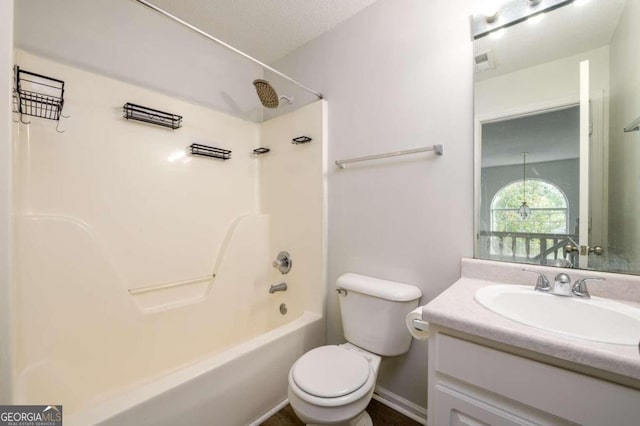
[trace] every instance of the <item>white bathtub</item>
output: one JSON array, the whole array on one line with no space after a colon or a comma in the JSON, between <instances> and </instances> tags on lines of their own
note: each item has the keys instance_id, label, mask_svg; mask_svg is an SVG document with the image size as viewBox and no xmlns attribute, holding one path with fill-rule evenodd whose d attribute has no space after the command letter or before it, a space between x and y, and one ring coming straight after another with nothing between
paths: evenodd
<instances>
[{"instance_id":1,"label":"white bathtub","mask_svg":"<svg viewBox=\"0 0 640 426\"><path fill-rule=\"evenodd\" d=\"M252 424L286 399L288 371L297 358L307 351L322 344L324 339L324 323L321 316L306 311L302 316L280 327L216 355L135 387L98 404L80 410L64 419L66 425L87 425L91 424L110 425L218 425L231 426Z\"/></svg>"}]
</instances>

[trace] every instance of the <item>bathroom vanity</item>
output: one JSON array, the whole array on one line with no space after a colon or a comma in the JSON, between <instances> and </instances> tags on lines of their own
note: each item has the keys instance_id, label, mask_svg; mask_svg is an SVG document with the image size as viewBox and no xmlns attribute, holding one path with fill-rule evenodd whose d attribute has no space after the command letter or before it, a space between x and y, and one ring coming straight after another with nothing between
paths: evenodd
<instances>
[{"instance_id":1,"label":"bathroom vanity","mask_svg":"<svg viewBox=\"0 0 640 426\"><path fill-rule=\"evenodd\" d=\"M592 425L632 425L640 423L640 354L638 346L603 343L572 337L525 325L497 314L479 304L473 297L478 289L497 284L535 285L535 278L528 275L517 265L486 261L463 259L462 278L424 308L423 319L430 322L429 355L429 425L562 425L569 424ZM639 307L640 285L638 278L611 274L596 274L608 280L591 285L591 293L610 299L620 299L632 306ZM539 267L535 269L553 277L560 269ZM585 271L570 271L575 280L587 275Z\"/></svg>"}]
</instances>

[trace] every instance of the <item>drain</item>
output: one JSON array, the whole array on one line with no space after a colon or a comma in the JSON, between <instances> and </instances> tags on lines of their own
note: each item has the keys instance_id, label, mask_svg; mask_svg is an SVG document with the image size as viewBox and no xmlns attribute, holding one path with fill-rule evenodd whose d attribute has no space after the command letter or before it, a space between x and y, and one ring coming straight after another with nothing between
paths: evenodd
<instances>
[{"instance_id":1,"label":"drain","mask_svg":"<svg viewBox=\"0 0 640 426\"><path fill-rule=\"evenodd\" d=\"M288 309L285 303L281 303L279 307L280 313L283 315L287 314L288 310Z\"/></svg>"}]
</instances>

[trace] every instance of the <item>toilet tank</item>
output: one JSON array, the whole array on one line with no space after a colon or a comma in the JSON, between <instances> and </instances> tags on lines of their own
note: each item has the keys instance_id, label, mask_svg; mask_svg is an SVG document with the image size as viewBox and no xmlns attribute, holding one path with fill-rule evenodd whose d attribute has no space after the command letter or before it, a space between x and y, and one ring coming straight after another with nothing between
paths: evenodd
<instances>
[{"instance_id":1,"label":"toilet tank","mask_svg":"<svg viewBox=\"0 0 640 426\"><path fill-rule=\"evenodd\" d=\"M338 278L337 283L344 335L347 341L361 348L382 356L393 356L405 353L409 350L412 338L405 324L405 316L417 307L421 294L420 288L412 285L389 281L352 273L346 273Z\"/></svg>"}]
</instances>

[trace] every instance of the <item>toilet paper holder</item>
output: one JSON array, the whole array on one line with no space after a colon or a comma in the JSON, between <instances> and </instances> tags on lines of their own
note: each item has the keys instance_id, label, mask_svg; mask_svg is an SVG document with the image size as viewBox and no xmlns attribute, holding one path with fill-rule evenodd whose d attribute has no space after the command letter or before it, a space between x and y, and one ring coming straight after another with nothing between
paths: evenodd
<instances>
[{"instance_id":1,"label":"toilet paper holder","mask_svg":"<svg viewBox=\"0 0 640 426\"><path fill-rule=\"evenodd\" d=\"M428 331L429 327L429 323L421 320L415 319L413 319L412 323L414 328L421 331Z\"/></svg>"}]
</instances>

